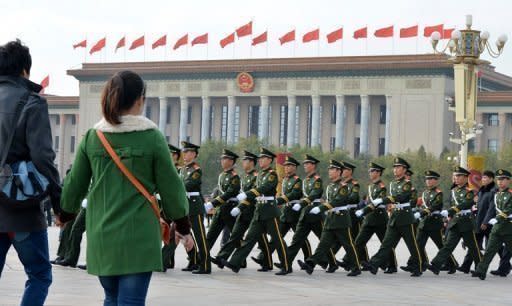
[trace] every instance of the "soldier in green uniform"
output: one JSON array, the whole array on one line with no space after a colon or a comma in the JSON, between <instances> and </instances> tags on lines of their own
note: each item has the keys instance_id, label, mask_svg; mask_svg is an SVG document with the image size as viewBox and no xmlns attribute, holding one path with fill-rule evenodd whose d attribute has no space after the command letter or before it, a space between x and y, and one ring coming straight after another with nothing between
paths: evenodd
<instances>
[{"instance_id":1,"label":"soldier in green uniform","mask_svg":"<svg viewBox=\"0 0 512 306\"><path fill-rule=\"evenodd\" d=\"M443 192L438 186L440 174L432 170L425 171L425 180L427 189L423 192L419 201L420 205L418 210L415 214L415 218L420 220L417 231L416 239L421 253L423 262L422 265L425 270L429 263L425 248L428 238L432 239L432 240L440 250L444 246L443 231L444 223L441 214L443 207ZM449 269L448 274L452 274L456 272L457 263L455 261L452 254L448 260L448 265ZM409 271L407 267L400 267L405 271Z\"/></svg>"},{"instance_id":2,"label":"soldier in green uniform","mask_svg":"<svg viewBox=\"0 0 512 306\"><path fill-rule=\"evenodd\" d=\"M207 235L207 244L210 250L225 227L232 231L236 218L231 215L231 210L239 203L236 197L240 191L240 179L234 168L238 155L231 151L226 149L224 149L221 159L221 165L224 171L218 176L217 195L212 201L205 204L205 210L207 212L215 208L215 212L211 221Z\"/></svg>"},{"instance_id":3,"label":"soldier in green uniform","mask_svg":"<svg viewBox=\"0 0 512 306\"><path fill-rule=\"evenodd\" d=\"M197 156L200 147L191 143L183 141L182 143L183 149L182 147L183 158L185 165L180 169L179 174L185 186L189 203L189 215L192 229L198 251L198 265L196 266L190 264L187 268L181 269L184 271L192 271L193 274L207 274L211 273L211 262L206 237L204 222L205 210L203 198L201 194L202 172L200 167L195 160Z\"/></svg>"},{"instance_id":4,"label":"soldier in green uniform","mask_svg":"<svg viewBox=\"0 0 512 306\"><path fill-rule=\"evenodd\" d=\"M270 167L276 155L265 148L261 148L258 161L260 168L257 179L256 187L246 192L240 193L237 197L240 202L247 199L252 200L256 198L257 204L251 223L242 246L235 251L229 262L222 260L222 264L237 273L243 262L247 257L256 243L264 233L269 234L278 253L280 260L284 263L284 267L275 275L285 275L292 272L292 268L288 266L287 252L288 253L287 247L279 230L279 210L276 204L275 198L278 181L278 174Z\"/></svg>"},{"instance_id":5,"label":"soldier in green uniform","mask_svg":"<svg viewBox=\"0 0 512 306\"><path fill-rule=\"evenodd\" d=\"M276 199L278 207L281 207L280 226L280 231L283 237L291 230L294 231L297 225L300 216L300 212L292 210L292 206L300 202L302 195L302 180L296 174L297 167L301 164L297 160L290 156L287 156L283 164L284 168L285 176L282 181L281 193ZM302 249L305 259L312 255L311 248L309 241L306 239ZM260 252L260 255L254 260L258 263L264 263L263 258L264 252ZM271 253L275 250L271 249Z\"/></svg>"},{"instance_id":6,"label":"soldier in green uniform","mask_svg":"<svg viewBox=\"0 0 512 306\"><path fill-rule=\"evenodd\" d=\"M446 242L433 259L428 267L428 269L437 275L443 265L448 259L459 242L461 237L470 252L476 265L481 261L481 254L475 236L475 229L476 225L474 219L471 209L475 203L474 200L475 195L473 190L468 187L467 183L470 172L457 165L454 169L455 182L457 185L451 192L451 209L441 211L441 215L449 219L447 229L448 232Z\"/></svg>"},{"instance_id":7,"label":"soldier in green uniform","mask_svg":"<svg viewBox=\"0 0 512 306\"><path fill-rule=\"evenodd\" d=\"M302 182L302 188L303 196L299 203L293 204L292 210L299 212L300 210L300 215L291 244L288 249L288 264L291 268L294 259L305 243L311 231L320 239L322 231L324 214L310 214L311 209L321 204L321 199L323 192L322 181L321 177L317 174L316 169L319 160L310 155L306 154L303 164L306 174L306 176ZM328 262L320 262L319 265L326 269L329 263L328 271L333 272L338 268L336 262L335 255L331 248L328 258ZM284 263L282 262L275 266L282 267Z\"/></svg>"},{"instance_id":8,"label":"soldier in green uniform","mask_svg":"<svg viewBox=\"0 0 512 306\"><path fill-rule=\"evenodd\" d=\"M256 198L244 200L238 203L239 204L230 211L231 215L236 218L236 220L232 230L228 241L223 245L215 258L212 258L212 262L216 264L220 269L224 268L222 262L228 260L237 247L239 247L246 231L247 231L254 214L256 203ZM247 192L256 187L256 182L258 173L255 168L255 165L258 157L254 154L248 151L244 151L244 155L242 158L242 166L246 174L241 181L241 192ZM261 261L262 268L257 271L263 272L272 270L272 261L270 251L271 246L269 244L266 234L262 234L258 243L263 255ZM244 267L244 261L240 267Z\"/></svg>"},{"instance_id":9,"label":"soldier in green uniform","mask_svg":"<svg viewBox=\"0 0 512 306\"><path fill-rule=\"evenodd\" d=\"M498 190L494 197L494 201L496 213L496 218L491 219L489 222L493 226L483 259L477 266L475 271L472 271L472 276L485 280L487 271L490 263L495 255L504 244L508 252L512 252L512 189L509 188L510 180L512 175L508 170L500 169L495 172L495 177L497 181Z\"/></svg>"},{"instance_id":10,"label":"soldier in green uniform","mask_svg":"<svg viewBox=\"0 0 512 306\"><path fill-rule=\"evenodd\" d=\"M366 245L374 233L382 243L384 238L389 217L384 203L374 204L381 199L386 198L387 194L386 185L381 181L381 176L385 168L375 163L371 162L369 164L369 175L371 183L368 185L367 204L364 208L357 210L355 214L357 218L363 218L362 226L355 240L356 249L360 258L363 257L366 252ZM393 249L389 254L390 258L388 262L387 267L384 273L389 274L397 271L396 257Z\"/></svg>"},{"instance_id":11,"label":"soldier in green uniform","mask_svg":"<svg viewBox=\"0 0 512 306\"><path fill-rule=\"evenodd\" d=\"M378 199L374 201L374 205L387 204L391 204L392 213L391 214L384 239L377 253L371 258L366 267L372 274L376 274L379 267L386 263L389 259L390 253L396 246L402 237L413 259L411 276L417 277L422 275L422 260L416 240L413 225L415 219L411 209L411 205L412 183L405 179L405 171L411 166L403 159L397 156L394 160L393 171L395 178L390 184L388 196L382 199Z\"/></svg>"},{"instance_id":12,"label":"soldier in green uniform","mask_svg":"<svg viewBox=\"0 0 512 306\"><path fill-rule=\"evenodd\" d=\"M347 253L347 260L352 268L352 271L347 276L356 276L361 274L359 261L355 246L353 242L351 231L352 224L350 210L348 206L350 202L350 194L349 185L341 180L341 173L344 168L343 164L331 159L328 172L331 182L326 189L326 199L323 204L313 207L308 213L314 215L327 213L327 215L319 243L313 255L304 261L298 260L299 266L309 274L313 272L315 265L326 261L331 251L331 246L335 244L341 244Z\"/></svg>"}]
</instances>

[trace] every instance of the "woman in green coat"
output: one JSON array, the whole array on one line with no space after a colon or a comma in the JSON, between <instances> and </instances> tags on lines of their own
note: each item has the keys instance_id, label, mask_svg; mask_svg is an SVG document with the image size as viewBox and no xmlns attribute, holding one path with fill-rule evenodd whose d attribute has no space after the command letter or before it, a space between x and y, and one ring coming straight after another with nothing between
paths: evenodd
<instances>
[{"instance_id":1,"label":"woman in green coat","mask_svg":"<svg viewBox=\"0 0 512 306\"><path fill-rule=\"evenodd\" d=\"M152 271L162 271L162 266L160 225L148 200L135 188L114 163L97 136L96 130L102 131L122 162L151 194L159 193L162 213L166 220L173 220L176 224L177 235L189 249L193 244L188 217L188 204L184 187L169 156L167 144L164 137L153 122L141 115L144 107L145 87L143 80L134 72L124 71L114 75L107 83L102 94L101 105L104 118L85 134L78 149L72 169L64 183L61 202L64 210L71 213L78 213L83 198L87 196L88 204L86 219L88 273L99 276L99 280L105 291L105 305L125 304L128 300L133 305L144 305ZM87 189L92 179L91 189Z\"/></svg>"}]
</instances>

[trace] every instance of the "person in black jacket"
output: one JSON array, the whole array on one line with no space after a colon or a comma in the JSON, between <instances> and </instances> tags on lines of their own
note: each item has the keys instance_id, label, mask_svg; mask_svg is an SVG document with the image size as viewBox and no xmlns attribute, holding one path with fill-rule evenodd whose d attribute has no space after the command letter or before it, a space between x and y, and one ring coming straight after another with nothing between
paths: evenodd
<instances>
[{"instance_id":1,"label":"person in black jacket","mask_svg":"<svg viewBox=\"0 0 512 306\"><path fill-rule=\"evenodd\" d=\"M479 249L483 251L484 237L487 245L491 229L488 223L492 217L488 216L489 207L493 201L496 190L494 179L494 173L489 170L483 172L481 183L482 185L478 192L478 200L476 206L476 228L475 235ZM473 261L469 251L468 251L461 266L457 269L460 271L467 274L470 270Z\"/></svg>"},{"instance_id":2,"label":"person in black jacket","mask_svg":"<svg viewBox=\"0 0 512 306\"><path fill-rule=\"evenodd\" d=\"M17 39L0 47L0 150L8 150L6 164L11 164L21 161L32 161L38 171L49 180L48 192L51 203L59 224L69 220L73 217L62 212L60 206L60 197L61 189L58 171L54 165L55 153L52 146L52 138L49 120L48 107L46 100L37 94L42 88L38 85L28 80L32 62L28 47L25 46ZM42 204L35 201L30 206L10 200L5 193L0 193L0 273L2 272L8 250L13 244L28 276L22 300L20 305L43 305L48 293L49 287L52 281L51 266L49 259L48 245L47 224ZM17 121L15 117L16 109L19 102L27 100ZM9 148L9 139L14 129L14 137Z\"/></svg>"}]
</instances>

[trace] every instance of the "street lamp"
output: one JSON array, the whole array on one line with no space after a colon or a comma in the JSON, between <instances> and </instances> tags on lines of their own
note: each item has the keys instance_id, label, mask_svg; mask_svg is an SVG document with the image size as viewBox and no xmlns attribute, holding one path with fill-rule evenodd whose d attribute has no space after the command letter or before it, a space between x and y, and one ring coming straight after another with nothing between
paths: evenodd
<instances>
[{"instance_id":1,"label":"street lamp","mask_svg":"<svg viewBox=\"0 0 512 306\"><path fill-rule=\"evenodd\" d=\"M461 139L449 139L453 142L460 144L460 167L467 168L468 141L482 132L482 126L476 124L477 84L477 66L483 64L490 64L490 62L480 59L480 56L486 49L491 57L496 58L502 54L504 46L508 39L506 35L499 36L496 42L496 51L489 42L490 33L486 31L480 31L471 29L472 23L472 15L466 15L466 29L453 31L450 39L446 46L440 50L437 48L442 35L438 31L431 34L431 42L435 53L446 53L448 50L451 56L448 60L453 63L454 67L455 99L455 104L456 122L460 125Z\"/></svg>"}]
</instances>

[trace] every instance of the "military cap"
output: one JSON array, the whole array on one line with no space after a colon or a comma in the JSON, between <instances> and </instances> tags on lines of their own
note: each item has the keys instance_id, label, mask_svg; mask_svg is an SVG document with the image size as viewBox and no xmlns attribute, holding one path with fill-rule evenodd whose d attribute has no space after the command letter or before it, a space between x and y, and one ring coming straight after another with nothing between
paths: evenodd
<instances>
[{"instance_id":1,"label":"military cap","mask_svg":"<svg viewBox=\"0 0 512 306\"><path fill-rule=\"evenodd\" d=\"M495 174L496 179L505 178L510 179L512 176L511 172L508 171L504 169L498 169Z\"/></svg>"},{"instance_id":2,"label":"military cap","mask_svg":"<svg viewBox=\"0 0 512 306\"><path fill-rule=\"evenodd\" d=\"M259 156L260 158L263 157L268 157L273 159L277 156L274 153L267 149L262 147L261 149L260 147L260 152Z\"/></svg>"},{"instance_id":3,"label":"military cap","mask_svg":"<svg viewBox=\"0 0 512 306\"><path fill-rule=\"evenodd\" d=\"M434 179L438 179L440 178L440 174L432 170L428 170L424 172L425 175L425 179L434 178Z\"/></svg>"},{"instance_id":4,"label":"military cap","mask_svg":"<svg viewBox=\"0 0 512 306\"><path fill-rule=\"evenodd\" d=\"M318 164L320 161L314 157L308 154L305 154L305 155L304 159L302 163L304 164L305 163L309 163Z\"/></svg>"},{"instance_id":5,"label":"military cap","mask_svg":"<svg viewBox=\"0 0 512 306\"><path fill-rule=\"evenodd\" d=\"M411 176L415 174L414 173L411 169L407 169L405 173L407 176Z\"/></svg>"},{"instance_id":6,"label":"military cap","mask_svg":"<svg viewBox=\"0 0 512 306\"><path fill-rule=\"evenodd\" d=\"M181 152L182 151L178 148L170 144L168 144L169 151L174 154L178 154L178 156Z\"/></svg>"},{"instance_id":7,"label":"military cap","mask_svg":"<svg viewBox=\"0 0 512 306\"><path fill-rule=\"evenodd\" d=\"M405 160L404 159L399 157L395 157L393 166L395 167L396 166L402 166L408 169L410 168L410 164Z\"/></svg>"},{"instance_id":8,"label":"military cap","mask_svg":"<svg viewBox=\"0 0 512 306\"><path fill-rule=\"evenodd\" d=\"M368 166L370 171L376 170L382 172L385 168L373 162L370 162Z\"/></svg>"},{"instance_id":9,"label":"military cap","mask_svg":"<svg viewBox=\"0 0 512 306\"><path fill-rule=\"evenodd\" d=\"M285 163L284 161L283 165L292 165L297 166L301 164L297 161L297 160L290 156L286 156Z\"/></svg>"},{"instance_id":10,"label":"military cap","mask_svg":"<svg viewBox=\"0 0 512 306\"><path fill-rule=\"evenodd\" d=\"M200 146L184 141L181 142L183 148L182 149L183 152L190 151L195 151L197 154L200 147Z\"/></svg>"},{"instance_id":11,"label":"military cap","mask_svg":"<svg viewBox=\"0 0 512 306\"><path fill-rule=\"evenodd\" d=\"M224 149L222 154L221 157L222 158L228 158L232 160L235 160L239 158L239 156L233 152L229 150L225 149Z\"/></svg>"},{"instance_id":12,"label":"military cap","mask_svg":"<svg viewBox=\"0 0 512 306\"><path fill-rule=\"evenodd\" d=\"M249 160L256 161L258 157L258 156L248 151L245 151L244 149L244 154L242 158L242 160Z\"/></svg>"},{"instance_id":13,"label":"military cap","mask_svg":"<svg viewBox=\"0 0 512 306\"><path fill-rule=\"evenodd\" d=\"M343 169L346 169L353 170L357 167L356 166L345 161L342 161Z\"/></svg>"},{"instance_id":14,"label":"military cap","mask_svg":"<svg viewBox=\"0 0 512 306\"><path fill-rule=\"evenodd\" d=\"M340 170L344 168L344 166L342 162L339 162L335 160L330 160L328 168L330 169L331 168L335 168L340 169Z\"/></svg>"},{"instance_id":15,"label":"military cap","mask_svg":"<svg viewBox=\"0 0 512 306\"><path fill-rule=\"evenodd\" d=\"M470 172L462 167L458 166L455 166L453 170L453 174L456 175L460 175L469 176Z\"/></svg>"}]
</instances>

